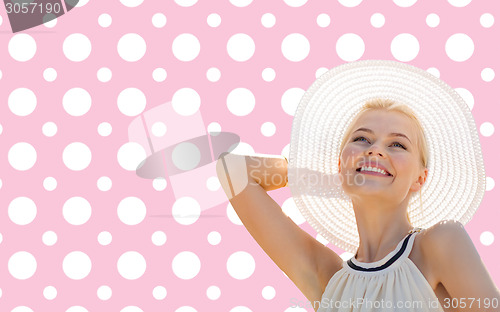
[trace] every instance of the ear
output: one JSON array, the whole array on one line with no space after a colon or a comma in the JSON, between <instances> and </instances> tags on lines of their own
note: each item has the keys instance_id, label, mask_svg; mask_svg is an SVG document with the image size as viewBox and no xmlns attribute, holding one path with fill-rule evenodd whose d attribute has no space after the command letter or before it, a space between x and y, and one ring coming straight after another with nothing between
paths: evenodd
<instances>
[{"instance_id":1,"label":"ear","mask_svg":"<svg viewBox=\"0 0 500 312\"><path fill-rule=\"evenodd\" d=\"M420 174L415 182L412 184L411 189L413 191L419 191L423 186L427 178L428 174L428 170L427 168L423 168L420 172Z\"/></svg>"}]
</instances>

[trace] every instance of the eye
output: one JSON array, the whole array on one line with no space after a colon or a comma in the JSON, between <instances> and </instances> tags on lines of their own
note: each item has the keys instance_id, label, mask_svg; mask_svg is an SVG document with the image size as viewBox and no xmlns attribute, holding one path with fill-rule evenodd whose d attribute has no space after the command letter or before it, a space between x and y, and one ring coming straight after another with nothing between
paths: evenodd
<instances>
[{"instance_id":1,"label":"eye","mask_svg":"<svg viewBox=\"0 0 500 312\"><path fill-rule=\"evenodd\" d=\"M359 140L359 139L363 139L367 141L368 143L368 141L365 137L359 136L361 137L355 137L357 138L353 139L353 142L355 142Z\"/></svg>"},{"instance_id":2,"label":"eye","mask_svg":"<svg viewBox=\"0 0 500 312\"><path fill-rule=\"evenodd\" d=\"M402 148L406 150L406 147L402 144L398 142L394 142L391 144L397 144L401 146Z\"/></svg>"}]
</instances>

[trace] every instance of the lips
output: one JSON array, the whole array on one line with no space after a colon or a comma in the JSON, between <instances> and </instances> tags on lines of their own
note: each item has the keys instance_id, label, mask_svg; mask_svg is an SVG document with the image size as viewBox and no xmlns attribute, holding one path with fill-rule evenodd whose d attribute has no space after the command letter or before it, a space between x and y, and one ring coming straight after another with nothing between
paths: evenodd
<instances>
[{"instance_id":1,"label":"lips","mask_svg":"<svg viewBox=\"0 0 500 312\"><path fill-rule=\"evenodd\" d=\"M363 164L356 169L356 171L361 173L377 175L382 176L393 176L385 167L381 165ZM362 167L369 167L378 169L382 170L387 173L387 175L376 171L365 170L361 171Z\"/></svg>"}]
</instances>

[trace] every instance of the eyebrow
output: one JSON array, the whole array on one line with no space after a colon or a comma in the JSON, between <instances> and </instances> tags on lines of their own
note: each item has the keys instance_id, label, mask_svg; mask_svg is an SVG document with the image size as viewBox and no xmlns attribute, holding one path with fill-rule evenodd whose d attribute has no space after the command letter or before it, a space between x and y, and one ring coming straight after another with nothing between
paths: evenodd
<instances>
[{"instance_id":1,"label":"eyebrow","mask_svg":"<svg viewBox=\"0 0 500 312\"><path fill-rule=\"evenodd\" d=\"M411 140L405 135L401 133L391 133L388 135L402 137L406 138L411 144L412 144ZM364 131L372 134L374 133L371 129L365 128L359 128L352 133L354 133L360 131Z\"/></svg>"}]
</instances>

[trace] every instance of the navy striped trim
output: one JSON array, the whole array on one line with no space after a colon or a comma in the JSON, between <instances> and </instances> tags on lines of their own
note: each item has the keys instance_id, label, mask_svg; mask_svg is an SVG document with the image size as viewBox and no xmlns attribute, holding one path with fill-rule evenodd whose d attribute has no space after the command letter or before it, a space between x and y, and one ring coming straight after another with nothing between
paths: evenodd
<instances>
[{"instance_id":1,"label":"navy striped trim","mask_svg":"<svg viewBox=\"0 0 500 312\"><path fill-rule=\"evenodd\" d=\"M408 235L404 241L402 246L400 250L390 259L384 264L378 267L370 268L365 268L358 266L351 261L351 259L348 260L347 263L352 269L360 271L379 271L384 269L388 267L398 259L404 252L408 243L410 237L413 233L409 235Z\"/></svg>"}]
</instances>

